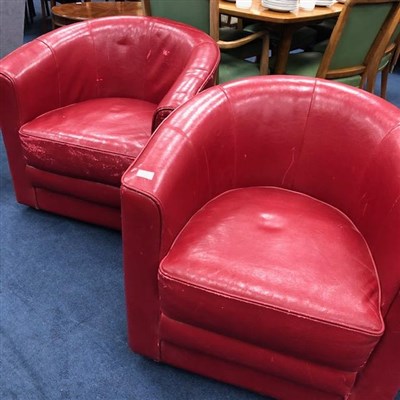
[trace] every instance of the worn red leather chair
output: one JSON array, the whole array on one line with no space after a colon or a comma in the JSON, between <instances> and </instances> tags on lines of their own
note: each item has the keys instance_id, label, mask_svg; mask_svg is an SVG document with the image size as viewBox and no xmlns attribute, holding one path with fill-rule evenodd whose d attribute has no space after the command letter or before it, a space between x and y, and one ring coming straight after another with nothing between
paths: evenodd
<instances>
[{"instance_id":1,"label":"worn red leather chair","mask_svg":"<svg viewBox=\"0 0 400 400\"><path fill-rule=\"evenodd\" d=\"M205 33L179 23L151 17L114 17L87 21L55 30L25 45L0 61L0 124L6 148L17 199L21 203L40 209L115 228L120 228L120 178L147 142L154 128L177 107L213 83L220 56L216 43Z\"/></svg>"},{"instance_id":2,"label":"worn red leather chair","mask_svg":"<svg viewBox=\"0 0 400 400\"><path fill-rule=\"evenodd\" d=\"M324 400L342 399L391 400L399 387L400 353L400 110L378 97L345 85L317 79L285 76L252 77L212 88L200 94L179 109L162 124L122 179L122 206L124 261L129 343L134 351L157 360L281 399Z\"/></svg>"}]
</instances>

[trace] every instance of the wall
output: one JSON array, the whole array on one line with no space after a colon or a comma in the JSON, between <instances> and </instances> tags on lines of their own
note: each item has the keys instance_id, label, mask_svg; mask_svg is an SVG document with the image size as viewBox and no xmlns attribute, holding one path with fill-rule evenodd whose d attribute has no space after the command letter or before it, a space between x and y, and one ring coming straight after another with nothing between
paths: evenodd
<instances>
[{"instance_id":1,"label":"wall","mask_svg":"<svg viewBox=\"0 0 400 400\"><path fill-rule=\"evenodd\" d=\"M4 56L21 45L23 42L24 22L25 8L25 0L0 0L0 59Z\"/></svg>"}]
</instances>

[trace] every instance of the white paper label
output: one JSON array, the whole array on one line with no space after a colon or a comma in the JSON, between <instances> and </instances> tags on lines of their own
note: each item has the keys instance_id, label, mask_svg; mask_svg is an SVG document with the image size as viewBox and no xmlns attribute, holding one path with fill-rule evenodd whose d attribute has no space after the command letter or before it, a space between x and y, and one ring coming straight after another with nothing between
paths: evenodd
<instances>
[{"instance_id":1,"label":"white paper label","mask_svg":"<svg viewBox=\"0 0 400 400\"><path fill-rule=\"evenodd\" d=\"M141 177L148 180L152 180L154 176L155 173L154 172L141 169L138 169L136 176Z\"/></svg>"}]
</instances>

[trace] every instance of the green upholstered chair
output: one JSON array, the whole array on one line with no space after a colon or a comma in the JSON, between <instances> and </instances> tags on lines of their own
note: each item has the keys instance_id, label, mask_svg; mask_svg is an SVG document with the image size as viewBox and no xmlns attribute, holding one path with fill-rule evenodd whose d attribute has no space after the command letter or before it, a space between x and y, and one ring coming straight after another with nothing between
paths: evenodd
<instances>
[{"instance_id":1,"label":"green upholstered chair","mask_svg":"<svg viewBox=\"0 0 400 400\"><path fill-rule=\"evenodd\" d=\"M166 18L181 22L195 27L207 33L216 40L221 50L221 59L219 70L218 81L221 83L234 79L262 74L266 74L268 70L268 58L269 36L267 31L260 31L252 33L246 33L242 31L228 32L224 29L220 29L219 4L218 0L142 0L145 15L149 15ZM255 56L257 51L260 55L260 62L252 62L245 59L245 57Z\"/></svg>"},{"instance_id":2,"label":"green upholstered chair","mask_svg":"<svg viewBox=\"0 0 400 400\"><path fill-rule=\"evenodd\" d=\"M321 78L337 80L358 87L366 87L368 91L372 92L378 67L387 46L400 18L400 0L347 0L323 52L315 51L294 54L290 54L285 74L293 75L312 76Z\"/></svg>"}]
</instances>

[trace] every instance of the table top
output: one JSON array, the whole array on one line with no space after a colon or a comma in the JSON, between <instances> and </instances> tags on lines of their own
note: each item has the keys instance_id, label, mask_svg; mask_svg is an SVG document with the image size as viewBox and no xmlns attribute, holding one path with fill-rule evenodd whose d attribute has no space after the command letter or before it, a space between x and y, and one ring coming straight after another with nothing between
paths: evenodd
<instances>
[{"instance_id":1,"label":"table top","mask_svg":"<svg viewBox=\"0 0 400 400\"><path fill-rule=\"evenodd\" d=\"M288 24L300 22L305 22L323 19L338 16L344 4L336 3L330 7L316 7L311 11L300 10L291 12L281 12L269 10L262 6L260 0L254 0L251 9L238 9L233 1L220 0L219 5L220 12L238 17L251 19L280 24ZM121 15L143 15L142 5L140 1L127 2L113 1L107 2L87 2L69 3L58 5L52 8L52 12L54 16L67 19L73 21L80 21L93 18Z\"/></svg>"},{"instance_id":2,"label":"table top","mask_svg":"<svg viewBox=\"0 0 400 400\"><path fill-rule=\"evenodd\" d=\"M68 3L59 5L52 7L52 11L53 17L58 17L73 21L80 21L88 19L112 16L125 15L143 15L142 7L140 1L130 2L117 2L112 1L108 2L88 2Z\"/></svg>"},{"instance_id":3,"label":"table top","mask_svg":"<svg viewBox=\"0 0 400 400\"><path fill-rule=\"evenodd\" d=\"M335 3L329 7L316 7L311 11L299 10L291 12L281 12L269 10L261 5L261 0L253 0L252 7L249 9L238 9L233 1L219 0L219 9L222 14L226 14L242 18L246 18L256 20L273 23L282 24L302 23L311 21L315 21L338 16L344 5L340 3Z\"/></svg>"}]
</instances>

